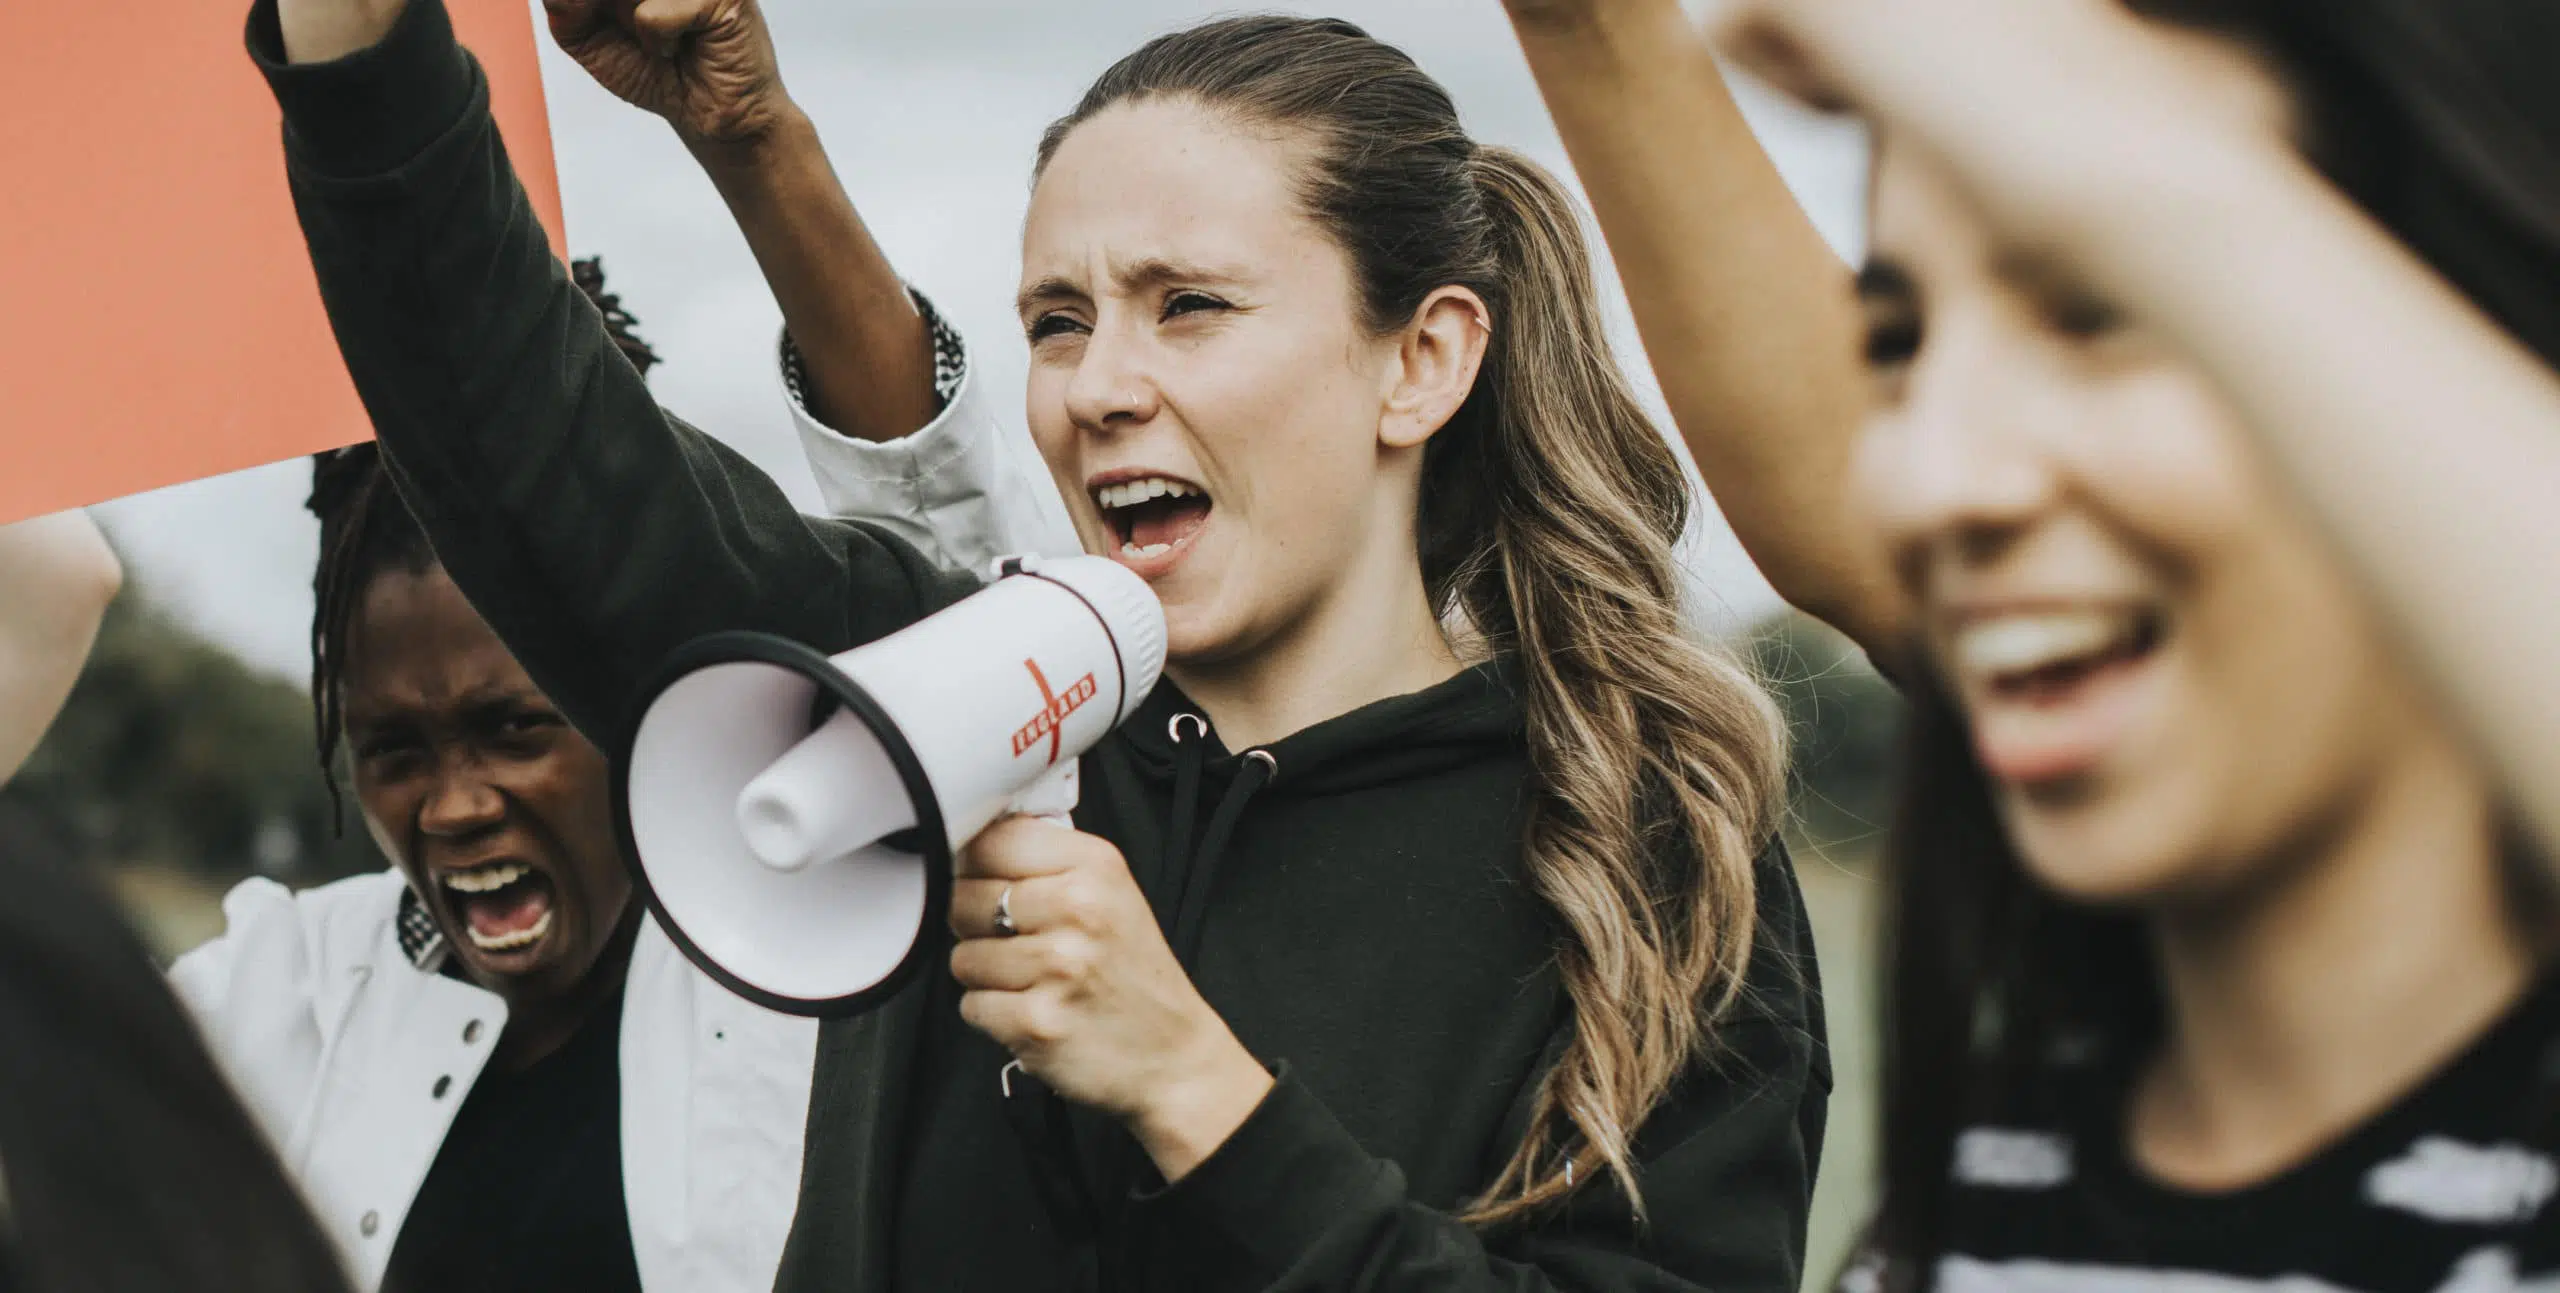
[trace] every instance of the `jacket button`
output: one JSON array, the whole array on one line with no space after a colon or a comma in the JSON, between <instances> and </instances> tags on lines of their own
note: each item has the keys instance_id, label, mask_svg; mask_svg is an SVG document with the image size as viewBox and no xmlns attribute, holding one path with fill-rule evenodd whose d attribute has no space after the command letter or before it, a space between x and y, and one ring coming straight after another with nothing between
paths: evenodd
<instances>
[{"instance_id":1,"label":"jacket button","mask_svg":"<svg viewBox=\"0 0 2560 1293\"><path fill-rule=\"evenodd\" d=\"M465 1044L474 1043L482 1030L482 1025L480 1021L474 1020L468 1022L462 1032L462 1039Z\"/></svg>"},{"instance_id":2,"label":"jacket button","mask_svg":"<svg viewBox=\"0 0 2560 1293\"><path fill-rule=\"evenodd\" d=\"M379 1216L377 1211L368 1211L360 1218L359 1227L362 1236L369 1237L375 1235L379 1228Z\"/></svg>"},{"instance_id":3,"label":"jacket button","mask_svg":"<svg viewBox=\"0 0 2560 1293\"><path fill-rule=\"evenodd\" d=\"M447 1094L451 1084L451 1076L440 1076L434 1084L432 1092L434 1098L441 1099Z\"/></svg>"}]
</instances>

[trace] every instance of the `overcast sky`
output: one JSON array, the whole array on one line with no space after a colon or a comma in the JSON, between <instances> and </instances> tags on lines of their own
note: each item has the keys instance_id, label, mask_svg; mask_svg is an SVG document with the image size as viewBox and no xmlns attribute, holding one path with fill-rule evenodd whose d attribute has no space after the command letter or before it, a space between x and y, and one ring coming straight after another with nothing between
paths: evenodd
<instances>
[{"instance_id":1,"label":"overcast sky","mask_svg":"<svg viewBox=\"0 0 2560 1293\"><path fill-rule=\"evenodd\" d=\"M1477 138L1520 148L1564 172L1566 163L1497 0L1356 0L1256 6L1181 0L765 0L792 91L820 124L839 170L892 259L964 329L982 374L1019 393L1025 349L1011 312L1030 159L1038 133L1110 62L1151 35L1239 7L1294 9L1349 18L1407 50L1451 89ZM651 375L659 399L772 471L806 508L818 501L785 415L769 359L779 316L723 207L662 123L603 94L563 57L546 47L545 75L573 254L602 254L609 277L666 363ZM141 583L203 630L262 667L303 678L317 528L301 507L309 470L298 460L121 500L98 509ZM1845 255L1856 241L1864 152L1855 131L1746 94L1754 120L1808 210ZM1688 554L1703 611L1725 622L1774 609L1774 597L1712 516ZM1622 354L1642 365L1621 304L1615 304Z\"/></svg>"}]
</instances>

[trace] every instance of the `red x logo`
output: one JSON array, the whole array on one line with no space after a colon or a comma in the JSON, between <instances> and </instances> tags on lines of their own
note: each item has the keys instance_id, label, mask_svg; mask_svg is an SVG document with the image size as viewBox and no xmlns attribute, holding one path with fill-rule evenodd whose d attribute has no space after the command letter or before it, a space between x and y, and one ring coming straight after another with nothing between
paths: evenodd
<instances>
[{"instance_id":1,"label":"red x logo","mask_svg":"<svg viewBox=\"0 0 2560 1293\"><path fill-rule=\"evenodd\" d=\"M1051 745L1047 762L1053 766L1062 753L1063 723L1068 716L1094 697L1098 689L1095 676L1089 673L1070 686L1063 694L1054 692L1035 660L1027 659L1023 662L1040 691L1043 702L1041 712L1014 734L1012 744L1014 755L1018 757L1045 736Z\"/></svg>"}]
</instances>

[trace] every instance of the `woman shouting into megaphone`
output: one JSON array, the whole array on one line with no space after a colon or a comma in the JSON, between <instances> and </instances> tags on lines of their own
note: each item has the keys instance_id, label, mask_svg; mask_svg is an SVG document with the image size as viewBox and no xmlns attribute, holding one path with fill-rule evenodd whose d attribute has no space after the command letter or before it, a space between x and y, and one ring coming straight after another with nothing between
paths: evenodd
<instances>
[{"instance_id":1,"label":"woman shouting into megaphone","mask_svg":"<svg viewBox=\"0 0 2560 1293\"><path fill-rule=\"evenodd\" d=\"M1810 938L1791 869L1772 839L1783 734L1747 671L1687 633L1672 550L1691 501L1677 460L1610 355L1576 209L1555 179L1517 154L1469 139L1446 92L1400 53L1343 22L1267 17L1219 21L1156 39L1113 66L1041 143L1017 305L1032 364L1024 412L1082 546L1147 580L1169 628L1167 680L1083 760L1075 831L1014 822L976 840L954 890L952 967L821 1033L798 1215L781 1289L1794 1289L1829 1077ZM400 484L454 579L569 718L610 746L662 659L707 631L751 628L834 653L898 630L970 591L897 526L799 517L770 480L654 403L549 256L438 0L262 0L249 39L285 110L290 174L339 339ZM892 453L976 453L984 383L934 382L935 332L868 245L773 74L752 4L555 4L554 34L607 83L671 117L751 233L812 229L807 281L812 402L875 439L916 429L844 376L908 374L923 429ZM769 274L802 277L769 237L758 241Z\"/></svg>"}]
</instances>

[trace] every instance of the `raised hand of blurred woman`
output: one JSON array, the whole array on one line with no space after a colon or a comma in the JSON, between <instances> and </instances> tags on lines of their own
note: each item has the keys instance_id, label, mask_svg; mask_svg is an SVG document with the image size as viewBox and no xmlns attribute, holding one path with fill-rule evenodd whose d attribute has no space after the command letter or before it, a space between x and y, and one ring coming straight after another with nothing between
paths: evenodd
<instances>
[{"instance_id":1,"label":"raised hand of blurred woman","mask_svg":"<svg viewBox=\"0 0 2560 1293\"><path fill-rule=\"evenodd\" d=\"M1813 107L1860 110L1886 129L1916 137L1975 183L1973 195L2013 239L2043 241L2065 236L2067 224L2098 214L2085 209L2134 175L2169 183L2196 172L2204 148L2248 154L2249 164L2291 161L2290 143L2276 114L2260 114L2264 130L2237 130L2164 43L2169 39L2116 0L1927 0L1879 5L1858 0L1724 0L1710 12L1709 31L1723 54Z\"/></svg>"}]
</instances>

